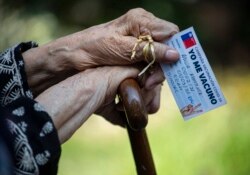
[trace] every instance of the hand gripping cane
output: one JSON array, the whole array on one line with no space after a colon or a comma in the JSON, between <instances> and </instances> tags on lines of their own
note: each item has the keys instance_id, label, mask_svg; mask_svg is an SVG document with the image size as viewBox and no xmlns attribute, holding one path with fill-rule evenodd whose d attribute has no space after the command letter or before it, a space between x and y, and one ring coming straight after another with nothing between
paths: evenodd
<instances>
[{"instance_id":1,"label":"hand gripping cane","mask_svg":"<svg viewBox=\"0 0 250 175\"><path fill-rule=\"evenodd\" d=\"M143 100L141 95L140 88L137 82L133 79L126 79L120 84L119 89L119 94L124 107L126 117L127 125L127 129L134 158L138 175L156 175L156 172L151 152L145 128L148 122L148 118L146 108Z\"/></svg>"}]
</instances>

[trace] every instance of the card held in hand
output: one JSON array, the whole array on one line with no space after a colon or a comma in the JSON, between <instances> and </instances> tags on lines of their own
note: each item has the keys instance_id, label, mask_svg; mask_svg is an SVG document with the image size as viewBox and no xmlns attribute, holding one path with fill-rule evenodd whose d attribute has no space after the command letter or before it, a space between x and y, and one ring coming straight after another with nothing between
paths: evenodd
<instances>
[{"instance_id":1,"label":"card held in hand","mask_svg":"<svg viewBox=\"0 0 250 175\"><path fill-rule=\"evenodd\" d=\"M225 98L223 94L212 70L210 66L206 56L200 44L193 27L187 29L176 34L170 39L164 43L175 49L180 53L180 59L176 63L170 64L161 64L162 69L175 99L175 100L184 119L185 120L192 118L211 110L226 104Z\"/></svg>"}]
</instances>

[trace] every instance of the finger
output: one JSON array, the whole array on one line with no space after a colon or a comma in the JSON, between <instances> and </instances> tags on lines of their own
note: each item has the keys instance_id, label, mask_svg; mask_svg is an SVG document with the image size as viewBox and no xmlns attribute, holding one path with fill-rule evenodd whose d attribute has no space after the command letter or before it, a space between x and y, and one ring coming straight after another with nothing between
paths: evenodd
<instances>
[{"instance_id":1,"label":"finger","mask_svg":"<svg viewBox=\"0 0 250 175\"><path fill-rule=\"evenodd\" d=\"M160 99L161 85L159 85L154 88L155 89L150 90L146 90L144 87L141 92L142 92L142 95L144 103L147 108L147 110L149 113L153 113L157 111L159 109Z\"/></svg>"},{"instance_id":2,"label":"finger","mask_svg":"<svg viewBox=\"0 0 250 175\"><path fill-rule=\"evenodd\" d=\"M176 62L179 58L179 54L177 50L168 46L168 45L162 43L156 42L153 43L155 51L156 59L157 62L165 63L169 64L170 63Z\"/></svg>"},{"instance_id":3,"label":"finger","mask_svg":"<svg viewBox=\"0 0 250 175\"><path fill-rule=\"evenodd\" d=\"M105 106L101 109L101 113L96 112L98 113L95 114L101 115L104 118L111 123L115 125L119 125L120 126L125 127L125 123L124 118L126 116L122 116L122 112L121 112L117 110L115 102L114 102L112 103L111 103Z\"/></svg>"},{"instance_id":4,"label":"finger","mask_svg":"<svg viewBox=\"0 0 250 175\"><path fill-rule=\"evenodd\" d=\"M177 32L179 32L179 30L178 26L170 22L160 19L156 17L151 13L141 8L137 8L129 11L124 15L125 22L126 23L127 22L128 23L127 32L128 34L132 34L133 36L137 37L140 35L147 34L151 34L154 40L159 41L163 41L167 39ZM124 22L122 19L123 23L125 23Z\"/></svg>"},{"instance_id":5,"label":"finger","mask_svg":"<svg viewBox=\"0 0 250 175\"><path fill-rule=\"evenodd\" d=\"M140 35L147 35L147 34L151 35L154 40L160 42L162 42L170 38L175 34L179 32L179 27L173 23L166 21L156 17L153 15L148 15L150 16L145 17L147 16L143 17L148 19L144 19L140 20Z\"/></svg>"},{"instance_id":6,"label":"finger","mask_svg":"<svg viewBox=\"0 0 250 175\"><path fill-rule=\"evenodd\" d=\"M105 119L114 125L118 125L119 126L124 127L126 126L125 117L125 113L123 112L121 112L115 110L111 111L108 115L109 116L104 117Z\"/></svg>"},{"instance_id":7,"label":"finger","mask_svg":"<svg viewBox=\"0 0 250 175\"><path fill-rule=\"evenodd\" d=\"M147 110L149 114L151 114L155 113L159 110L160 106L160 99L161 89L161 85L159 85L154 89L155 93L153 94L155 94L153 98L149 104L147 106Z\"/></svg>"},{"instance_id":8,"label":"finger","mask_svg":"<svg viewBox=\"0 0 250 175\"><path fill-rule=\"evenodd\" d=\"M141 92L143 99L143 103L144 101L145 106L148 106L151 102L155 95L155 91L153 90L146 90L144 87L142 90L141 88Z\"/></svg>"},{"instance_id":9,"label":"finger","mask_svg":"<svg viewBox=\"0 0 250 175\"><path fill-rule=\"evenodd\" d=\"M149 22L151 23L148 23L147 27L151 32L152 38L156 41L157 41L161 42L166 40L173 36L175 34L179 32L179 30L178 26L170 22L157 18L154 19Z\"/></svg>"},{"instance_id":10,"label":"finger","mask_svg":"<svg viewBox=\"0 0 250 175\"><path fill-rule=\"evenodd\" d=\"M159 64L156 64L154 68L153 66L153 72L147 79L145 83L145 87L148 91L149 90L153 89L160 84L162 84L165 79L164 75L161 68L160 68Z\"/></svg>"},{"instance_id":11,"label":"finger","mask_svg":"<svg viewBox=\"0 0 250 175\"><path fill-rule=\"evenodd\" d=\"M168 63L176 62L179 58L179 54L177 50L168 46L168 45L162 43L156 42L153 43L155 55L157 63L158 62L165 63L170 64ZM133 63L143 61L145 61L145 58L143 54L143 49L146 43L147 42L143 42L138 45L136 49L136 53L134 58L132 59L131 60L132 50L137 42L137 38L130 36L125 36L127 37L122 37L124 45L129 46L127 47L131 49L124 49L119 51L123 51L124 52L123 54L125 58L126 56L128 61L129 59L130 63Z\"/></svg>"}]
</instances>

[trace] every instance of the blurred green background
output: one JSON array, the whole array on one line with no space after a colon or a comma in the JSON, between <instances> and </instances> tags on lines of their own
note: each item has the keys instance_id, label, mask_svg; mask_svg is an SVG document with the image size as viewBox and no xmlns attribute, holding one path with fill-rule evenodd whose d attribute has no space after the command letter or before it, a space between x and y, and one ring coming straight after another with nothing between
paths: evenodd
<instances>
[{"instance_id":1,"label":"blurred green background","mask_svg":"<svg viewBox=\"0 0 250 175\"><path fill-rule=\"evenodd\" d=\"M214 70L228 103L226 106L217 109L192 120L184 122L181 117L167 84L163 88L161 108L157 114L151 116L147 129L158 175L250 175L250 92L249 88L250 82L249 36L250 32L249 9L249 1L240 0L236 1L172 0L136 0L69 0L52 0L48 1L38 0L0 0L0 51L19 42L32 40L36 41L41 45L54 39L116 18L132 8L137 7L142 7L159 17L177 24L181 30L193 25L198 35L201 43ZM132 155L126 130L110 124L98 116L93 116L82 126L70 140L62 146L63 151L59 167L59 175L83 175L132 175L136 173Z\"/></svg>"}]
</instances>

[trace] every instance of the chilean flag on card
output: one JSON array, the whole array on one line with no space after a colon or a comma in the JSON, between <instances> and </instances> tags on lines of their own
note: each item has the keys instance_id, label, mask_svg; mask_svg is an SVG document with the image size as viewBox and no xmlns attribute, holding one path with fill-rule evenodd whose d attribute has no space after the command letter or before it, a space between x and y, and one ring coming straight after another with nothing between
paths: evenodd
<instances>
[{"instance_id":1,"label":"chilean flag on card","mask_svg":"<svg viewBox=\"0 0 250 175\"><path fill-rule=\"evenodd\" d=\"M195 45L196 45L196 42L192 33L193 32L189 32L185 34L181 36L181 37L186 49Z\"/></svg>"}]
</instances>

